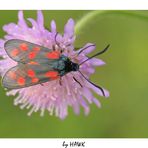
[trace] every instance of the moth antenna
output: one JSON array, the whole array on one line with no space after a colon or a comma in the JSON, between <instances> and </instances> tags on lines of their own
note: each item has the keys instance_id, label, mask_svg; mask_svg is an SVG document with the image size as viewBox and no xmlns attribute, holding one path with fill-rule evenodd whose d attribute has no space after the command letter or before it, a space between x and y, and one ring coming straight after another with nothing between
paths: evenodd
<instances>
[{"instance_id":1,"label":"moth antenna","mask_svg":"<svg viewBox=\"0 0 148 148\"><path fill-rule=\"evenodd\" d=\"M74 57L76 57L80 55L83 51L92 46L95 46L95 44L91 44L93 45L89 45L84 48L82 48L82 50L75 54ZM75 50L81 49L79 48L75 48Z\"/></svg>"},{"instance_id":2,"label":"moth antenna","mask_svg":"<svg viewBox=\"0 0 148 148\"><path fill-rule=\"evenodd\" d=\"M58 40L57 42L58 31L55 35L55 41L56 45L58 45L58 47L62 48L59 46Z\"/></svg>"},{"instance_id":3,"label":"moth antenna","mask_svg":"<svg viewBox=\"0 0 148 148\"><path fill-rule=\"evenodd\" d=\"M80 70L79 73L84 77L82 78L86 78L84 79L86 80L91 84L99 89L100 89L100 90L105 98L105 93L103 89L103 88L95 84L85 77L84 75Z\"/></svg>"},{"instance_id":4,"label":"moth antenna","mask_svg":"<svg viewBox=\"0 0 148 148\"><path fill-rule=\"evenodd\" d=\"M81 65L87 61L101 54L102 54L107 51L110 45L107 45L103 50L90 57L87 57L89 58L85 60L78 65Z\"/></svg>"},{"instance_id":5,"label":"moth antenna","mask_svg":"<svg viewBox=\"0 0 148 148\"><path fill-rule=\"evenodd\" d=\"M62 85L62 78L60 76L59 83L61 87Z\"/></svg>"},{"instance_id":6,"label":"moth antenna","mask_svg":"<svg viewBox=\"0 0 148 148\"><path fill-rule=\"evenodd\" d=\"M55 42L57 46L61 49L60 51L62 54L63 50L60 45L58 41L57 42L58 31L55 36Z\"/></svg>"},{"instance_id":7,"label":"moth antenna","mask_svg":"<svg viewBox=\"0 0 148 148\"><path fill-rule=\"evenodd\" d=\"M94 44L90 45L89 45L84 48L80 51L79 51L77 55L78 55L88 48L93 46L97 46Z\"/></svg>"}]
</instances>

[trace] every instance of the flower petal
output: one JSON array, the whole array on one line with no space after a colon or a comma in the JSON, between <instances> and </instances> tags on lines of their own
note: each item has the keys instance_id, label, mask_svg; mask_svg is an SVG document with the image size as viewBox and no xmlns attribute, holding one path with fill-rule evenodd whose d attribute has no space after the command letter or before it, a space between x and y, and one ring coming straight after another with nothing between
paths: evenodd
<instances>
[{"instance_id":1,"label":"flower petal","mask_svg":"<svg viewBox=\"0 0 148 148\"><path fill-rule=\"evenodd\" d=\"M24 18L23 11L19 11L18 16L18 25L24 28L25 29L27 29L27 25L25 19Z\"/></svg>"},{"instance_id":2,"label":"flower petal","mask_svg":"<svg viewBox=\"0 0 148 148\"><path fill-rule=\"evenodd\" d=\"M83 87L83 94L90 104L91 102L92 104L93 96L91 92L90 89L89 89L85 87Z\"/></svg>"},{"instance_id":3,"label":"flower petal","mask_svg":"<svg viewBox=\"0 0 148 148\"><path fill-rule=\"evenodd\" d=\"M26 19L31 22L32 26L33 29L37 29L38 27L38 26L35 20L31 18Z\"/></svg>"},{"instance_id":4,"label":"flower petal","mask_svg":"<svg viewBox=\"0 0 148 148\"><path fill-rule=\"evenodd\" d=\"M94 66L101 66L105 64L105 62L100 59L96 58L92 58L90 63Z\"/></svg>"},{"instance_id":5,"label":"flower petal","mask_svg":"<svg viewBox=\"0 0 148 148\"><path fill-rule=\"evenodd\" d=\"M84 99L80 96L77 96L77 98L80 98L78 100L81 105L84 109L85 116L86 115L88 115L90 111L90 109L88 105Z\"/></svg>"},{"instance_id":6,"label":"flower petal","mask_svg":"<svg viewBox=\"0 0 148 148\"><path fill-rule=\"evenodd\" d=\"M101 104L99 100L95 98L93 98L93 102L97 105L98 108L101 108Z\"/></svg>"},{"instance_id":7,"label":"flower petal","mask_svg":"<svg viewBox=\"0 0 148 148\"><path fill-rule=\"evenodd\" d=\"M37 22L39 26L40 29L44 29L44 19L42 11L38 10L40 11L37 11Z\"/></svg>"},{"instance_id":8,"label":"flower petal","mask_svg":"<svg viewBox=\"0 0 148 148\"><path fill-rule=\"evenodd\" d=\"M64 36L66 36L70 38L73 37L74 33L74 27L75 23L73 19L69 19L66 25L65 24L64 32Z\"/></svg>"},{"instance_id":9,"label":"flower petal","mask_svg":"<svg viewBox=\"0 0 148 148\"><path fill-rule=\"evenodd\" d=\"M0 47L4 47L4 45L5 41L2 39L0 39Z\"/></svg>"},{"instance_id":10,"label":"flower petal","mask_svg":"<svg viewBox=\"0 0 148 148\"><path fill-rule=\"evenodd\" d=\"M78 103L77 102L76 100L75 103L71 106L73 106L73 109L76 115L77 113L77 116L80 112L80 107Z\"/></svg>"},{"instance_id":11,"label":"flower petal","mask_svg":"<svg viewBox=\"0 0 148 148\"><path fill-rule=\"evenodd\" d=\"M56 24L54 20L52 20L51 23L51 31L52 33L56 33L57 32L56 29Z\"/></svg>"},{"instance_id":12,"label":"flower petal","mask_svg":"<svg viewBox=\"0 0 148 148\"><path fill-rule=\"evenodd\" d=\"M15 34L18 28L18 26L16 24L12 23L8 24L3 26L3 30L9 34L13 34L11 35Z\"/></svg>"}]
</instances>

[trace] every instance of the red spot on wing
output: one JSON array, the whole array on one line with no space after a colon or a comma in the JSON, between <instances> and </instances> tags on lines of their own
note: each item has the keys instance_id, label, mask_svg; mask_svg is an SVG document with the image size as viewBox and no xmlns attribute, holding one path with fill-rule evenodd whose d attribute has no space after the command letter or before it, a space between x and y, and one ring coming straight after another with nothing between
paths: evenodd
<instances>
[{"instance_id":1,"label":"red spot on wing","mask_svg":"<svg viewBox=\"0 0 148 148\"><path fill-rule=\"evenodd\" d=\"M36 51L40 51L40 47L36 46L37 47L33 47L32 50Z\"/></svg>"},{"instance_id":2,"label":"red spot on wing","mask_svg":"<svg viewBox=\"0 0 148 148\"><path fill-rule=\"evenodd\" d=\"M52 51L54 52L50 52L46 54L47 58L52 59L59 59L60 55L60 52L58 51Z\"/></svg>"},{"instance_id":3,"label":"red spot on wing","mask_svg":"<svg viewBox=\"0 0 148 148\"><path fill-rule=\"evenodd\" d=\"M35 72L31 69L30 68L27 72L28 76L31 77L35 77Z\"/></svg>"},{"instance_id":4,"label":"red spot on wing","mask_svg":"<svg viewBox=\"0 0 148 148\"><path fill-rule=\"evenodd\" d=\"M16 73L14 71L10 71L8 74L8 77L12 79L16 79Z\"/></svg>"},{"instance_id":5,"label":"red spot on wing","mask_svg":"<svg viewBox=\"0 0 148 148\"><path fill-rule=\"evenodd\" d=\"M45 76L51 78L51 79L55 79L59 77L58 74L58 72L54 71L49 71L45 73Z\"/></svg>"},{"instance_id":6,"label":"red spot on wing","mask_svg":"<svg viewBox=\"0 0 148 148\"><path fill-rule=\"evenodd\" d=\"M39 79L35 77L36 78L32 78L32 83L36 83L40 80Z\"/></svg>"},{"instance_id":7,"label":"red spot on wing","mask_svg":"<svg viewBox=\"0 0 148 148\"><path fill-rule=\"evenodd\" d=\"M19 77L17 80L18 85L25 85L25 79L23 77Z\"/></svg>"},{"instance_id":8,"label":"red spot on wing","mask_svg":"<svg viewBox=\"0 0 148 148\"><path fill-rule=\"evenodd\" d=\"M21 43L20 46L19 46L21 50L26 51L28 50L28 45L25 43Z\"/></svg>"},{"instance_id":9,"label":"red spot on wing","mask_svg":"<svg viewBox=\"0 0 148 148\"><path fill-rule=\"evenodd\" d=\"M30 52L28 56L29 59L34 59L35 58L37 53L33 51L34 52Z\"/></svg>"},{"instance_id":10,"label":"red spot on wing","mask_svg":"<svg viewBox=\"0 0 148 148\"><path fill-rule=\"evenodd\" d=\"M10 54L11 54L12 57L14 57L18 55L19 54L19 50L17 49L13 49Z\"/></svg>"}]
</instances>

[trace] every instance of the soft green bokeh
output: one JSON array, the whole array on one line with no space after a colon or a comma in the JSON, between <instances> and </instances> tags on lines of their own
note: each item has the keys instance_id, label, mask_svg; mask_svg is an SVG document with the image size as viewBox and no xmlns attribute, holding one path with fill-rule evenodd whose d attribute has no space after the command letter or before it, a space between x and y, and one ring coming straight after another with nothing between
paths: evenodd
<instances>
[{"instance_id":1,"label":"soft green bokeh","mask_svg":"<svg viewBox=\"0 0 148 148\"><path fill-rule=\"evenodd\" d=\"M110 96L108 100L98 96L102 104L102 108L98 109L95 105L91 105L91 111L88 117L83 115L83 109L81 113L78 117L74 114L71 108L69 108L69 115L65 120L61 120L53 116L48 116L48 113L43 117L39 117L39 113L35 113L30 117L26 116L28 109L22 110L17 106L12 105L15 97L7 97L3 88L0 88L0 137L60 137L88 137L92 138L96 137L148 137L148 70L147 66L148 62L148 18L148 11L125 11L126 13L131 12L140 15L144 15L144 17L136 17L125 14L122 10L122 14L113 12L101 14L92 19L88 24L86 23L84 28L80 32L77 37L75 46L80 47L89 42L96 43L97 47L96 52L104 48L109 42L111 45L110 50L103 55L99 56L108 64L102 67L96 68L96 72L92 77L93 82L100 84L110 91ZM67 19L71 17L77 21L90 11L43 11L45 18L45 24L48 29L52 18L57 22L59 32L63 32L63 27ZM0 37L2 38L5 34L2 29L3 25L8 23L17 21L17 11L0 11ZM36 17L36 11L25 11L25 17Z\"/></svg>"}]
</instances>

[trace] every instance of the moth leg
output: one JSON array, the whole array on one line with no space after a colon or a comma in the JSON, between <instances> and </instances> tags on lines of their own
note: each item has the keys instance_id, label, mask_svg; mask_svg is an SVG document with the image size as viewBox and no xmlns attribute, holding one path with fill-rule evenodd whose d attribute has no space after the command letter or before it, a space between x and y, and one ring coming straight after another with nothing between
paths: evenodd
<instances>
[{"instance_id":1,"label":"moth leg","mask_svg":"<svg viewBox=\"0 0 148 148\"><path fill-rule=\"evenodd\" d=\"M56 49L54 44L52 47L53 51L57 50Z\"/></svg>"},{"instance_id":2,"label":"moth leg","mask_svg":"<svg viewBox=\"0 0 148 148\"><path fill-rule=\"evenodd\" d=\"M44 86L44 84L42 83L39 85Z\"/></svg>"},{"instance_id":3,"label":"moth leg","mask_svg":"<svg viewBox=\"0 0 148 148\"><path fill-rule=\"evenodd\" d=\"M63 50L61 48L60 52L63 53Z\"/></svg>"},{"instance_id":4,"label":"moth leg","mask_svg":"<svg viewBox=\"0 0 148 148\"><path fill-rule=\"evenodd\" d=\"M73 76L73 79L82 87L83 87L81 83Z\"/></svg>"}]
</instances>

